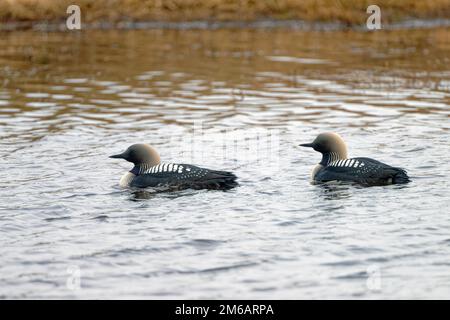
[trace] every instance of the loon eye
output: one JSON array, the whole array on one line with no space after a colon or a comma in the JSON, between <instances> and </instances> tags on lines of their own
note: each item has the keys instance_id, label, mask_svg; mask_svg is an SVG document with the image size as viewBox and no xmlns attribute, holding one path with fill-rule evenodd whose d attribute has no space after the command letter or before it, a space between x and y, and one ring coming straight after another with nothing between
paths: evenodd
<instances>
[{"instance_id":1,"label":"loon eye","mask_svg":"<svg viewBox=\"0 0 450 320\"><path fill-rule=\"evenodd\" d=\"M323 151L327 149L326 144L322 142L320 142L316 144L314 148L314 150L319 151Z\"/></svg>"}]
</instances>

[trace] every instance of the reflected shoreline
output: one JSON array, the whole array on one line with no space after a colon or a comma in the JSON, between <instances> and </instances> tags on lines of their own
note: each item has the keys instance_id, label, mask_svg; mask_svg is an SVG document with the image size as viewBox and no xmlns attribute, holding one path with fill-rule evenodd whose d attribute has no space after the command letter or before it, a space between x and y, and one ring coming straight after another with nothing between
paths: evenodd
<instances>
[{"instance_id":1,"label":"reflected shoreline","mask_svg":"<svg viewBox=\"0 0 450 320\"><path fill-rule=\"evenodd\" d=\"M206 30L229 29L286 29L306 31L338 31L349 30L369 32L364 23L352 25L344 22L325 22L297 20L259 19L251 21L234 20L224 21L199 20L189 21L130 21L112 22L104 21L87 23L83 23L81 31L86 30L152 30L156 29L167 30ZM46 32L56 32L60 31L69 32L64 21L11 21L0 24L0 32L23 30L30 30ZM400 30L425 29L450 26L450 19L437 18L435 19L407 19L402 21L389 23L383 23L382 30Z\"/></svg>"}]
</instances>

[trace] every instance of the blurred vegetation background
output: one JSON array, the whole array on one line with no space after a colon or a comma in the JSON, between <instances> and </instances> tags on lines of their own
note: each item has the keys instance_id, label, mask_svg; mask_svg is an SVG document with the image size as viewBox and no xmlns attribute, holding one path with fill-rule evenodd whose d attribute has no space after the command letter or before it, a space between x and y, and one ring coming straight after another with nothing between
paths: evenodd
<instances>
[{"instance_id":1,"label":"blurred vegetation background","mask_svg":"<svg viewBox=\"0 0 450 320\"><path fill-rule=\"evenodd\" d=\"M69 5L74 4L79 5L81 9L83 22L161 21L187 21L200 20L223 21L252 21L260 19L298 19L317 22L340 22L352 25L365 23L367 17L366 8L372 4L378 5L382 11L382 23L418 18L427 19L450 18L450 0L294 0L0 0L0 22L41 22L45 21L56 22L65 20L67 16L66 10Z\"/></svg>"}]
</instances>

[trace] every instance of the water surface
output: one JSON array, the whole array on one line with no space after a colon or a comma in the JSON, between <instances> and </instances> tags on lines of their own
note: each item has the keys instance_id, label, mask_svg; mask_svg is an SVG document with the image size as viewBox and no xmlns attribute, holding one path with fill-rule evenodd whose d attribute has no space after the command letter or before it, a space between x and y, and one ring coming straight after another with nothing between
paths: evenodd
<instances>
[{"instance_id":1,"label":"water surface","mask_svg":"<svg viewBox=\"0 0 450 320\"><path fill-rule=\"evenodd\" d=\"M308 32L285 29L207 30L97 31L48 33L30 31L2 33L0 39L0 267L0 298L254 298L258 299L341 298L450 298L449 134L450 126L450 40L448 27L425 30ZM131 165L107 157L137 142L152 143L165 160L234 171L240 178L240 187L227 192L186 190L169 194L118 189L118 180ZM367 156L407 169L414 182L407 185L366 188L342 185L324 187L309 184L309 171L320 158L318 153L297 147L324 131L338 131L348 143L350 156ZM82 287L77 290L78 274Z\"/></svg>"}]
</instances>

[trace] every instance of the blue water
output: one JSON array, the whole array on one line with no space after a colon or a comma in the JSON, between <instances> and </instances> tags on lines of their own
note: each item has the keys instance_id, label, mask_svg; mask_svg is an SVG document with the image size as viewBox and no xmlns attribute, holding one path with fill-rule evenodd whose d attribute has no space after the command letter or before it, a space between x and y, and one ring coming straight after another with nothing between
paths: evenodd
<instances>
[{"instance_id":1,"label":"blue water","mask_svg":"<svg viewBox=\"0 0 450 320\"><path fill-rule=\"evenodd\" d=\"M342 32L305 32L281 29L192 31L90 31L75 34L59 33L19 32L1 34L0 42L0 298L149 298L153 299L250 298L255 299L410 298L450 298L449 132L450 73L448 57L448 27L428 30L400 30L387 33ZM226 192L187 190L169 193L156 193L152 190L124 190L117 187L121 175L131 168L128 163L107 158L136 142L151 143L159 152L163 161L191 163L214 169L231 170L239 176L240 187ZM347 142L350 156L367 156L408 170L413 182L407 185L364 188L346 185L319 186L310 184L309 174L321 155L297 146L325 131L337 131Z\"/></svg>"}]
</instances>

